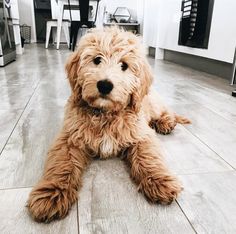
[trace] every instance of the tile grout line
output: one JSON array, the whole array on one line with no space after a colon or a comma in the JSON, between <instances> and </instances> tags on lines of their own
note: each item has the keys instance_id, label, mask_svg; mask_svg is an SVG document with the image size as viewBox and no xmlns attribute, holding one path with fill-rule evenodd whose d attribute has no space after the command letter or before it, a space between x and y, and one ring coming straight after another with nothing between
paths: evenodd
<instances>
[{"instance_id":1,"label":"tile grout line","mask_svg":"<svg viewBox=\"0 0 236 234\"><path fill-rule=\"evenodd\" d=\"M236 122L235 124L234 120L232 120L228 118L227 118L221 114L222 113L216 111L213 106L208 104L209 105L203 107L209 110L209 111L213 113L218 115L218 117L223 118L221 119L225 119L224 120L229 122L235 126L236 126ZM198 105L202 106L202 103L197 101L191 100L191 103L184 104L186 105L184 106L189 105ZM181 104L176 104L179 105ZM176 105L175 103L174 105ZM232 112L231 114L233 114Z\"/></svg>"},{"instance_id":2,"label":"tile grout line","mask_svg":"<svg viewBox=\"0 0 236 234\"><path fill-rule=\"evenodd\" d=\"M14 125L12 130L9 135L9 136L6 141L3 147L0 152L0 157L5 148L8 142L14 131L22 116L25 111L25 110L27 107L30 101L35 93L36 89L37 89L40 82L40 79L37 83L37 84L32 93L30 97L29 98L29 99L23 109L19 117Z\"/></svg>"},{"instance_id":3,"label":"tile grout line","mask_svg":"<svg viewBox=\"0 0 236 234\"><path fill-rule=\"evenodd\" d=\"M236 123L234 121L227 118L220 113L213 109L212 110L212 106L210 105L206 106L204 106L205 108L216 114L220 117L224 119L226 121L228 121L235 126L236 126ZM195 101L196 104L201 105L200 103L196 102ZM232 112L231 114L233 114Z\"/></svg>"},{"instance_id":4,"label":"tile grout line","mask_svg":"<svg viewBox=\"0 0 236 234\"><path fill-rule=\"evenodd\" d=\"M235 171L236 169L235 167L234 167L223 158L215 151L207 144L203 141L197 136L193 133L186 127L183 125L182 125L187 131L199 140L212 151L220 158ZM216 114L220 117L226 121L230 121L231 124L232 122L232 121L226 118L219 113L211 109L211 107L207 106L205 108L212 112ZM193 104L201 105L202 104L195 101L192 101ZM236 124L234 123L233 123L234 125Z\"/></svg>"},{"instance_id":5,"label":"tile grout line","mask_svg":"<svg viewBox=\"0 0 236 234\"><path fill-rule=\"evenodd\" d=\"M210 174L214 174L229 173L233 173L236 171L232 170L231 171L227 171L211 172L207 172L197 173L193 173L177 174L174 175L178 176L186 176L197 175L208 174L206 175ZM34 186L35 185L30 185L28 186L16 187L12 187L0 188L0 192L6 190L10 190L25 189L33 188ZM77 201L77 213L79 214L78 199ZM79 216L77 218L78 224L79 222Z\"/></svg>"},{"instance_id":6,"label":"tile grout line","mask_svg":"<svg viewBox=\"0 0 236 234\"><path fill-rule=\"evenodd\" d=\"M19 187L5 188L0 188L0 193L2 191L11 190L24 189L29 189L34 187L32 186L22 186L24 187Z\"/></svg>"},{"instance_id":7,"label":"tile grout line","mask_svg":"<svg viewBox=\"0 0 236 234\"><path fill-rule=\"evenodd\" d=\"M236 126L236 123L232 120L231 120L228 118L227 118L221 114L221 113L216 111L216 109L215 111L213 106L212 108L212 105L207 104L209 105L203 107L214 113L215 114L216 114L220 117L226 121L228 121L235 126ZM193 101L193 103L201 106L203 105L199 102ZM231 114L233 114L232 112Z\"/></svg>"},{"instance_id":8,"label":"tile grout line","mask_svg":"<svg viewBox=\"0 0 236 234\"><path fill-rule=\"evenodd\" d=\"M194 175L209 174L222 173L226 173L235 172L234 168L230 165L230 168L222 170L209 171L205 171L191 172L193 173L189 172L174 172L174 175L180 176L185 175ZM205 146L217 156L216 158L220 157L221 160L221 157L215 152L205 144L203 145ZM168 151L169 150L164 150L165 154L163 155L167 155L173 157L173 154ZM190 131L188 131L192 136L198 139L197 137L193 135ZM183 129L187 130L186 128ZM202 143L200 140L199 141ZM182 127L184 127L183 125ZM164 143L163 141L162 143ZM224 161L223 159L222 161Z\"/></svg>"},{"instance_id":9,"label":"tile grout line","mask_svg":"<svg viewBox=\"0 0 236 234\"><path fill-rule=\"evenodd\" d=\"M183 127L190 133L200 141L212 151L220 158L228 165L229 165L235 172L236 168L233 166L222 157L214 150L206 143L200 138L189 130L189 129L184 126Z\"/></svg>"},{"instance_id":10,"label":"tile grout line","mask_svg":"<svg viewBox=\"0 0 236 234\"><path fill-rule=\"evenodd\" d=\"M225 120L228 121L234 125L236 125L234 121L227 118L220 113L213 109L212 110L212 105L207 104L209 105L205 106L205 108L206 108L212 112L218 115ZM201 87L205 87L203 86L194 80L187 80L190 81L194 88L196 85L197 85ZM194 100L192 100L190 101L194 104L201 105L203 104L199 102ZM210 89L209 86L208 89Z\"/></svg>"},{"instance_id":11,"label":"tile grout line","mask_svg":"<svg viewBox=\"0 0 236 234\"><path fill-rule=\"evenodd\" d=\"M203 175L214 174L218 174L231 173L235 173L235 170L231 169L233 170L218 171L204 172L188 173L181 173L177 174L177 173L174 175L180 176L184 176L199 175Z\"/></svg>"},{"instance_id":12,"label":"tile grout line","mask_svg":"<svg viewBox=\"0 0 236 234\"><path fill-rule=\"evenodd\" d=\"M186 213L185 213L177 200L177 198L175 201L183 214L187 220L194 232L197 234L197 232L194 227L193 225L187 216Z\"/></svg>"}]
</instances>

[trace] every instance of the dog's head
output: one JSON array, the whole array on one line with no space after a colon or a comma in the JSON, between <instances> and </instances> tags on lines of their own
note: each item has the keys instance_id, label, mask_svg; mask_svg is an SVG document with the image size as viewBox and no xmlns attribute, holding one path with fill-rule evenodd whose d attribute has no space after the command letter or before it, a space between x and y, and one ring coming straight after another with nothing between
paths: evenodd
<instances>
[{"instance_id":1,"label":"dog's head","mask_svg":"<svg viewBox=\"0 0 236 234\"><path fill-rule=\"evenodd\" d=\"M144 52L138 37L129 32L126 32L117 28L104 28L106 29L98 30L94 29L81 38L77 51L72 54L66 65L66 69L71 88L76 101L84 100L89 106L107 111L119 111L128 108L138 111L140 107L143 98L147 93L152 81L152 75L148 64L145 57Z\"/></svg>"}]
</instances>

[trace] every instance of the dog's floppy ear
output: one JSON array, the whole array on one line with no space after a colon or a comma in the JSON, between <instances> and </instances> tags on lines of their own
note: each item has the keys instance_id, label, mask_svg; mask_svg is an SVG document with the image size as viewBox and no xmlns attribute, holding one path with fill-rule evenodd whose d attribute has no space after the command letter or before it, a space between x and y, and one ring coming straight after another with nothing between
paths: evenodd
<instances>
[{"instance_id":1,"label":"dog's floppy ear","mask_svg":"<svg viewBox=\"0 0 236 234\"><path fill-rule=\"evenodd\" d=\"M65 67L68 79L69 79L70 84L72 91L74 90L78 76L78 72L80 67L80 56L78 52L79 51L75 52L74 52L69 58L67 62Z\"/></svg>"},{"instance_id":2,"label":"dog's floppy ear","mask_svg":"<svg viewBox=\"0 0 236 234\"><path fill-rule=\"evenodd\" d=\"M140 84L135 89L131 96L130 106L135 112L139 112L141 105L143 99L145 95L147 95L149 91L149 87L151 86L153 79L151 68L145 58L143 61L140 61L140 68L137 74L136 74L137 76L140 80Z\"/></svg>"}]
</instances>

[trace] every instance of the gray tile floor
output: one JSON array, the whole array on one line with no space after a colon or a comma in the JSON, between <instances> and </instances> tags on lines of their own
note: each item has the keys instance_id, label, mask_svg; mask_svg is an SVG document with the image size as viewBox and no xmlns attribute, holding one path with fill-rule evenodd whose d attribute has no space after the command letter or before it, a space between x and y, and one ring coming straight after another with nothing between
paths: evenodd
<instances>
[{"instance_id":1,"label":"gray tile floor","mask_svg":"<svg viewBox=\"0 0 236 234\"><path fill-rule=\"evenodd\" d=\"M69 52L66 48L58 51L54 49L45 50L42 46L31 45L26 47L25 54L17 59L17 61L0 70L0 153L0 233L79 233L151 233L220 233L236 233L236 99L230 96L232 88L229 87L228 82L223 79L166 62L150 60L155 74L155 86L167 104L179 113L189 117L193 123L187 126L178 126L172 134L167 136L158 136L162 143L168 165L180 178L184 186L184 190L178 200L169 206L164 206L149 204L138 191L131 181L125 165L118 159L103 161L95 160L84 176L84 185L81 191L78 205L73 207L70 213L64 220L53 222L49 224L39 224L32 221L28 216L25 204L31 188L41 176L47 150L62 123L63 113L63 107L69 94L69 88L64 73L64 64Z\"/></svg>"}]
</instances>

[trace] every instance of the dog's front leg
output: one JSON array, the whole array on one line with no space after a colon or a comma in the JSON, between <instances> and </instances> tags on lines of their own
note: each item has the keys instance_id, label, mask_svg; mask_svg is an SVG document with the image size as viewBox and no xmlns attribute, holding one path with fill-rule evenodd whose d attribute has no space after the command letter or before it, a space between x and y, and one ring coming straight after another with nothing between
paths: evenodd
<instances>
[{"instance_id":1,"label":"dog's front leg","mask_svg":"<svg viewBox=\"0 0 236 234\"><path fill-rule=\"evenodd\" d=\"M32 191L31 191L28 202L28 207L30 212L32 216L36 221L43 222L48 222L54 219L59 218L63 218L68 212L73 203L77 200L77 192L81 185L81 181L82 173L89 161L88 157L85 154L82 149L74 146L70 141L69 136L65 133L61 133L50 150L48 154L48 158L45 167L44 173L42 178Z\"/></svg>"},{"instance_id":2,"label":"dog's front leg","mask_svg":"<svg viewBox=\"0 0 236 234\"><path fill-rule=\"evenodd\" d=\"M187 118L180 116L176 114L167 107L163 102L154 88L152 88L147 96L146 95L144 109L146 116L148 122L150 127L156 130L156 132L157 132L161 134L167 134L171 133L174 129L177 123L184 124L188 124L191 122Z\"/></svg>"},{"instance_id":3,"label":"dog's front leg","mask_svg":"<svg viewBox=\"0 0 236 234\"><path fill-rule=\"evenodd\" d=\"M158 144L154 139L150 138L140 142L130 148L127 156L128 162L130 166L131 172L131 176L138 185L138 189L152 202L158 202L164 204L168 204L172 202L176 198L178 194L182 189L177 179L169 172L162 159Z\"/></svg>"}]
</instances>

